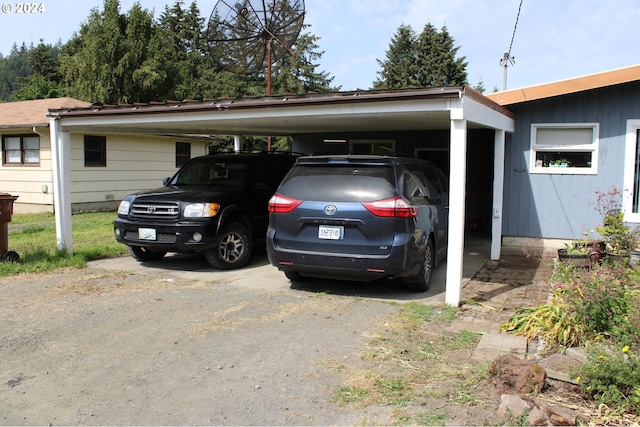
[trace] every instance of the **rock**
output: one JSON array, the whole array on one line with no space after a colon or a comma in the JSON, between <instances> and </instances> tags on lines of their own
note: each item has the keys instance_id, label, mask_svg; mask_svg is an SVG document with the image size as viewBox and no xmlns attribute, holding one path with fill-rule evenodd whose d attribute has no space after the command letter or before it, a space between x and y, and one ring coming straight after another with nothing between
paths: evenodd
<instances>
[{"instance_id":1,"label":"rock","mask_svg":"<svg viewBox=\"0 0 640 427\"><path fill-rule=\"evenodd\" d=\"M578 422L586 422L587 420L580 416L580 414L570 409L566 408L553 407L539 402L534 399L528 397L512 394L501 394L501 402L498 411L498 415L504 417L507 423L521 423L526 416L526 424L533 426L573 426L578 424Z\"/></svg>"},{"instance_id":2,"label":"rock","mask_svg":"<svg viewBox=\"0 0 640 427\"><path fill-rule=\"evenodd\" d=\"M521 394L536 393L541 391L544 385L546 377L546 372L538 363L528 360L522 359L512 354L505 354L494 360L488 371L488 376L495 388L497 394Z\"/></svg>"},{"instance_id":3,"label":"rock","mask_svg":"<svg viewBox=\"0 0 640 427\"><path fill-rule=\"evenodd\" d=\"M538 406L534 406L527 416L527 421L528 425L533 426L546 426L550 424L550 420L548 415L543 409Z\"/></svg>"},{"instance_id":4,"label":"rock","mask_svg":"<svg viewBox=\"0 0 640 427\"><path fill-rule=\"evenodd\" d=\"M530 411L534 407L535 403L533 400L524 398L518 395L506 394L501 394L501 401L500 405L498 409L498 415L505 417L510 416L514 418L520 418L526 411Z\"/></svg>"}]
</instances>

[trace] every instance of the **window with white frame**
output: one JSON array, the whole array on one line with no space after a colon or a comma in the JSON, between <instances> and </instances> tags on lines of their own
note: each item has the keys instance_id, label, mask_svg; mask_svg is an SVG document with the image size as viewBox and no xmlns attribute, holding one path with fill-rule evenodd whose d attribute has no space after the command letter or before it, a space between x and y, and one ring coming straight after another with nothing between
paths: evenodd
<instances>
[{"instance_id":1,"label":"window with white frame","mask_svg":"<svg viewBox=\"0 0 640 427\"><path fill-rule=\"evenodd\" d=\"M40 147L39 136L35 135L14 135L10 136L2 136L3 165L39 165L40 161Z\"/></svg>"},{"instance_id":2,"label":"window with white frame","mask_svg":"<svg viewBox=\"0 0 640 427\"><path fill-rule=\"evenodd\" d=\"M571 124L532 124L531 131L531 172L536 173L563 174L597 174L598 142L599 126L595 123L573 123Z\"/></svg>"},{"instance_id":3,"label":"window with white frame","mask_svg":"<svg viewBox=\"0 0 640 427\"><path fill-rule=\"evenodd\" d=\"M624 166L624 186L623 209L625 216L625 221L636 223L640 223L640 148L638 142L640 135L640 120L627 120L627 127L625 147Z\"/></svg>"}]
</instances>

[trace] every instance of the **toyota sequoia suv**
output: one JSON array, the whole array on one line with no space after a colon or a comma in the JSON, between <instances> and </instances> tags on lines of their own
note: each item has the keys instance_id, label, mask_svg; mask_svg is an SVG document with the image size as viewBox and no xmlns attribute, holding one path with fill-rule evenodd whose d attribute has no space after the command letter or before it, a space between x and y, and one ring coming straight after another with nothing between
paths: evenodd
<instances>
[{"instance_id":1,"label":"toyota sequoia suv","mask_svg":"<svg viewBox=\"0 0 640 427\"><path fill-rule=\"evenodd\" d=\"M217 269L231 269L243 267L249 260L253 244L264 243L268 219L267 204L278 185L300 155L290 153L265 152L261 153L234 153L209 155L190 159L173 177L164 179L162 188L128 195L120 203L114 225L115 239L127 246L130 254L139 261L161 260L167 252L182 253L203 253L210 264Z\"/></svg>"},{"instance_id":2,"label":"toyota sequoia suv","mask_svg":"<svg viewBox=\"0 0 640 427\"><path fill-rule=\"evenodd\" d=\"M267 234L267 255L271 264L283 271L291 281L302 280L305 276L354 280L399 279L412 291L426 291L430 288L434 267L446 258L448 221L448 183L444 174L433 163L413 158L367 155L309 156L299 158L268 203L269 223Z\"/></svg>"}]
</instances>

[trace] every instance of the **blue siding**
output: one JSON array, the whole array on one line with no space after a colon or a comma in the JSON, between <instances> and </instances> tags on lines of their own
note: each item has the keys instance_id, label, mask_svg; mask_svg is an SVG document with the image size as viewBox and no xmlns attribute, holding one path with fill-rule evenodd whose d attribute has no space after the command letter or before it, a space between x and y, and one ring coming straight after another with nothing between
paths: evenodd
<instances>
[{"instance_id":1,"label":"blue siding","mask_svg":"<svg viewBox=\"0 0 640 427\"><path fill-rule=\"evenodd\" d=\"M503 234L507 236L573 239L582 237L583 230L592 230L602 219L595 208L596 190L606 191L614 187L623 190L624 153L626 122L630 119L640 119L640 83L636 82L542 100L508 106L516 115L515 131L508 140L506 149L505 186L503 221ZM599 123L598 175L570 175L530 174L530 135L532 123Z\"/></svg>"}]
</instances>

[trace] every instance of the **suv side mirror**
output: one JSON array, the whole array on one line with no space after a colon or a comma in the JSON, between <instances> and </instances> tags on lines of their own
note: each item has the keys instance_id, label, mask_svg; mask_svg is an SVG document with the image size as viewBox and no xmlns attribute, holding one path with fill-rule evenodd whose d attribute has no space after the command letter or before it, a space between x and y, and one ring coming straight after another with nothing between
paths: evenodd
<instances>
[{"instance_id":1,"label":"suv side mirror","mask_svg":"<svg viewBox=\"0 0 640 427\"><path fill-rule=\"evenodd\" d=\"M171 177L166 177L162 179L163 186L167 186L168 182L169 183L171 179Z\"/></svg>"}]
</instances>

